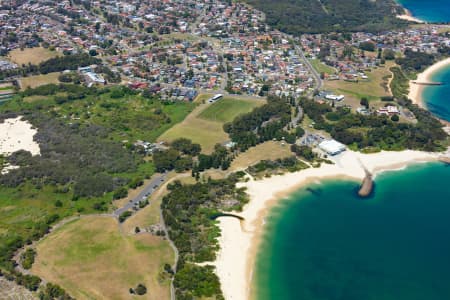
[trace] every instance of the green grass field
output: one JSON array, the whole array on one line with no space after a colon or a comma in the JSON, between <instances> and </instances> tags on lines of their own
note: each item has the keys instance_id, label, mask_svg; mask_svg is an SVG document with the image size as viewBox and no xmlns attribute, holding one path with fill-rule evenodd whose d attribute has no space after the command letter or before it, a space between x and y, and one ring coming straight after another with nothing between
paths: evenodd
<instances>
[{"instance_id":1,"label":"green grass field","mask_svg":"<svg viewBox=\"0 0 450 300\"><path fill-rule=\"evenodd\" d=\"M391 73L389 69L394 63L389 61L384 65L372 70L371 72L366 72L368 79L357 82L349 82L341 80L331 81L325 81L325 89L334 91L337 93L343 93L346 97L345 102L355 107L360 106L359 102L362 97L366 97L370 101L372 105L379 101L381 96L390 96L390 92L388 86Z\"/></svg>"},{"instance_id":2,"label":"green grass field","mask_svg":"<svg viewBox=\"0 0 450 300\"><path fill-rule=\"evenodd\" d=\"M212 104L207 103L199 106L180 123L176 125L159 137L158 141L170 142L178 138L184 137L190 139L195 143L200 143L203 153L210 153L214 150L214 144L226 142L229 138L227 134L223 131L223 124L234 119L237 115L251 111L255 107L265 104L264 100L238 100L229 98L225 98Z\"/></svg>"},{"instance_id":3,"label":"green grass field","mask_svg":"<svg viewBox=\"0 0 450 300\"><path fill-rule=\"evenodd\" d=\"M86 213L94 213L93 204L97 202L105 201L109 203L112 196L111 193L96 199L81 199L77 201L71 201L72 193L56 193L56 187L47 186L37 189L30 184L25 184L17 188L12 188L0 187L0 234L6 234L9 236L19 236L27 238L32 234L34 224L41 221L44 222L49 215L57 214L62 218L73 215L79 212ZM57 200L62 202L61 207L57 207L55 204ZM0 238L0 248L5 241Z\"/></svg>"},{"instance_id":4,"label":"green grass field","mask_svg":"<svg viewBox=\"0 0 450 300\"><path fill-rule=\"evenodd\" d=\"M14 89L14 87L12 86L2 86L1 88L0 86L0 91L13 91Z\"/></svg>"},{"instance_id":5,"label":"green grass field","mask_svg":"<svg viewBox=\"0 0 450 300\"><path fill-rule=\"evenodd\" d=\"M332 74L336 73L336 70L333 68L323 63L318 59L311 59L309 60L311 64L317 72L322 73Z\"/></svg>"},{"instance_id":6,"label":"green grass field","mask_svg":"<svg viewBox=\"0 0 450 300\"><path fill-rule=\"evenodd\" d=\"M169 278L164 276L163 267L165 263L172 264L174 259L172 251L167 241L149 234L131 235L124 235L119 229L117 221L111 217L97 217L91 216L67 223L37 244L37 256L31 272L58 284L67 290L70 294L78 299L134 299L129 293L129 289L142 282L147 288L149 292L141 298L150 299L169 299Z\"/></svg>"},{"instance_id":7,"label":"green grass field","mask_svg":"<svg viewBox=\"0 0 450 300\"><path fill-rule=\"evenodd\" d=\"M255 108L264 104L266 102L255 100L240 100L229 98L224 98L209 106L209 107L200 113L199 118L217 122L226 123L231 121L238 116L242 114L247 113L251 111Z\"/></svg>"}]
</instances>

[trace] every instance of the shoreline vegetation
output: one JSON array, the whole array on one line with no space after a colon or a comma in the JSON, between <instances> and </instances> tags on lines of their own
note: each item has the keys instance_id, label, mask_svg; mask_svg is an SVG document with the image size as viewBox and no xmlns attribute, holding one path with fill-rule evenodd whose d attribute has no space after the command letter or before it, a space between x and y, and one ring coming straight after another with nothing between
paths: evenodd
<instances>
[{"instance_id":1,"label":"shoreline vegetation","mask_svg":"<svg viewBox=\"0 0 450 300\"><path fill-rule=\"evenodd\" d=\"M247 182L238 184L238 187L245 187L250 201L238 215L244 218L244 222L233 217L226 216L218 218L221 235L219 239L220 250L214 263L221 285L225 299L249 299L253 292L253 271L260 241L265 229L264 224L269 210L281 201L288 200L289 195L309 183L329 179L346 179L360 181L366 176L366 170L373 174L374 178L382 172L402 169L411 164L437 161L442 159L441 154L408 150L397 152L388 152L384 151L373 154L364 154L352 151L348 151L338 157L334 165L324 164L318 168L314 168L272 177L256 181L252 178Z\"/></svg>"},{"instance_id":2,"label":"shoreline vegetation","mask_svg":"<svg viewBox=\"0 0 450 300\"><path fill-rule=\"evenodd\" d=\"M446 67L450 66L450 57L440 61L434 64L429 67L423 72L418 75L416 80L409 80L409 91L408 98L412 100L414 104L416 104L422 108L426 108L422 96L424 88L427 86L423 84L417 84L420 83L427 83L432 82L432 77L434 73Z\"/></svg>"},{"instance_id":3,"label":"shoreline vegetation","mask_svg":"<svg viewBox=\"0 0 450 300\"><path fill-rule=\"evenodd\" d=\"M266 22L272 27L289 34L314 33L325 33L339 31L360 31L375 32L397 28L406 27L410 22L395 16L404 13L404 9L400 4L393 0L387 1L344 1L332 0L323 2L317 1L296 0L292 1L284 0L279 1L257 0L246 0L245 2L263 12L266 18ZM304 20L299 23L298 20Z\"/></svg>"}]
</instances>

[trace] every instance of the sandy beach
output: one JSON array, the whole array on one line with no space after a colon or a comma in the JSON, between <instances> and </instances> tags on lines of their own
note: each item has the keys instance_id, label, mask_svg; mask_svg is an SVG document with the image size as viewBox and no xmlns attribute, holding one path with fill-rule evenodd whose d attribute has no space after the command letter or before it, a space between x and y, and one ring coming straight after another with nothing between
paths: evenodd
<instances>
[{"instance_id":1,"label":"sandy beach","mask_svg":"<svg viewBox=\"0 0 450 300\"><path fill-rule=\"evenodd\" d=\"M400 15L395 16L400 19L406 20L408 21L422 24L425 23L424 21L412 16L413 15L407 14L404 14Z\"/></svg>"},{"instance_id":2,"label":"sandy beach","mask_svg":"<svg viewBox=\"0 0 450 300\"><path fill-rule=\"evenodd\" d=\"M450 58L440 61L426 69L425 71L419 74L416 80L410 81L409 86L409 91L408 98L412 100L416 104L424 108L424 107L421 95L425 86L424 85L416 84L416 82L421 82L423 83L430 82L432 74L438 70L446 66L450 65Z\"/></svg>"},{"instance_id":3,"label":"sandy beach","mask_svg":"<svg viewBox=\"0 0 450 300\"><path fill-rule=\"evenodd\" d=\"M39 145L33 139L34 135L38 132L32 126L29 122L25 121L20 117L15 118L7 119L2 123L0 123L0 154L7 155L19 150L25 150L31 152L32 155L40 155L40 150Z\"/></svg>"},{"instance_id":4,"label":"sandy beach","mask_svg":"<svg viewBox=\"0 0 450 300\"><path fill-rule=\"evenodd\" d=\"M408 9L404 8L404 13L396 16L397 18L412 22L419 23L421 24L426 23L426 22L418 18L414 17L410 11Z\"/></svg>"},{"instance_id":5,"label":"sandy beach","mask_svg":"<svg viewBox=\"0 0 450 300\"><path fill-rule=\"evenodd\" d=\"M254 261L258 250L259 239L264 229L264 220L270 208L282 201L291 193L307 183L329 178L353 179L359 182L365 177L364 167L375 176L384 171L401 169L412 163L432 161L437 160L440 155L410 150L398 152L382 152L374 154L363 154L351 151L347 151L333 158L335 165L324 164L319 168L312 168L297 172L272 177L257 181L251 180L240 185L245 186L250 197L250 201L239 215L246 219L242 222L235 218L229 217L223 217L219 219L219 224L222 234L219 240L221 248L215 264L225 298L229 300L244 300L249 299Z\"/></svg>"}]
</instances>

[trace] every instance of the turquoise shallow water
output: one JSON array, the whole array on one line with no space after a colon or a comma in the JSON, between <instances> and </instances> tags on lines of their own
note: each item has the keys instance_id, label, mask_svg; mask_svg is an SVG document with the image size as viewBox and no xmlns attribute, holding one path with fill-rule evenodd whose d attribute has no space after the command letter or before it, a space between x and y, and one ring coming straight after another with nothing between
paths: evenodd
<instances>
[{"instance_id":1,"label":"turquoise shallow water","mask_svg":"<svg viewBox=\"0 0 450 300\"><path fill-rule=\"evenodd\" d=\"M430 22L450 22L450 0L398 0L399 3L406 8L416 17L423 20Z\"/></svg>"},{"instance_id":2,"label":"turquoise shallow water","mask_svg":"<svg viewBox=\"0 0 450 300\"><path fill-rule=\"evenodd\" d=\"M431 75L431 80L437 82L443 82L444 84L440 86L429 86L424 88L422 95L423 102L428 110L432 112L436 116L440 118L450 122L450 65L440 69L436 72Z\"/></svg>"},{"instance_id":3,"label":"turquoise shallow water","mask_svg":"<svg viewBox=\"0 0 450 300\"><path fill-rule=\"evenodd\" d=\"M344 181L328 181L299 190L291 198L272 210L266 224L266 231L257 259L255 274L256 299L303 300L441 300L450 300L450 167L437 163L412 166L402 171L384 173L377 178L375 193L370 199L360 199L355 195L359 183Z\"/></svg>"}]
</instances>

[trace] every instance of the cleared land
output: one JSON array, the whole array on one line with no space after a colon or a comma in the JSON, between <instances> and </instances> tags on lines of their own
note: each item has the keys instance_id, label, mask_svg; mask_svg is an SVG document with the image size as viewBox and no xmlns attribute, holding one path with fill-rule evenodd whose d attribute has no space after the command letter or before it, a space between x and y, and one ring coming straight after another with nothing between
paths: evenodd
<instances>
[{"instance_id":1,"label":"cleared land","mask_svg":"<svg viewBox=\"0 0 450 300\"><path fill-rule=\"evenodd\" d=\"M309 61L316 71L320 73L335 74L336 72L337 71L333 68L323 63L318 59L310 59Z\"/></svg>"},{"instance_id":2,"label":"cleared land","mask_svg":"<svg viewBox=\"0 0 450 300\"><path fill-rule=\"evenodd\" d=\"M232 171L242 170L247 168L247 167L255 164L262 160L275 160L280 158L284 158L289 157L294 155L290 150L290 146L285 144L285 145L278 141L269 141L251 148L245 152L240 154L232 163L230 169Z\"/></svg>"},{"instance_id":3,"label":"cleared land","mask_svg":"<svg viewBox=\"0 0 450 300\"><path fill-rule=\"evenodd\" d=\"M16 300L37 300L38 298L37 296L33 295L30 291L23 287L19 285L18 285L13 281L9 281L3 277L0 277L0 299Z\"/></svg>"},{"instance_id":4,"label":"cleared land","mask_svg":"<svg viewBox=\"0 0 450 300\"><path fill-rule=\"evenodd\" d=\"M237 116L251 111L255 108L264 104L264 101L252 100L240 100L229 98L224 98L216 102L211 105L206 109L199 114L200 118L212 121L224 123L234 120Z\"/></svg>"},{"instance_id":5,"label":"cleared land","mask_svg":"<svg viewBox=\"0 0 450 300\"><path fill-rule=\"evenodd\" d=\"M38 64L51 58L55 57L59 55L56 51L51 51L42 47L37 47L35 48L25 48L24 50L16 49L9 53L9 57L11 61L19 65L26 64L26 65L30 63L33 64Z\"/></svg>"},{"instance_id":6,"label":"cleared land","mask_svg":"<svg viewBox=\"0 0 450 300\"><path fill-rule=\"evenodd\" d=\"M130 299L134 298L129 294L129 288L141 283L147 285L148 293L140 299L166 299L170 298L169 280L163 280L160 275L163 269L163 263L173 263L173 255L168 243L160 238L145 234L126 236L120 232L116 220L110 217L86 217L67 224L60 228L37 244L38 255L32 269L33 273L62 286L72 295L78 299Z\"/></svg>"},{"instance_id":7,"label":"cleared land","mask_svg":"<svg viewBox=\"0 0 450 300\"><path fill-rule=\"evenodd\" d=\"M251 111L255 107L266 103L260 100L237 100L229 98L225 98L212 104L203 104L199 106L182 122L173 127L158 138L159 141L163 141L170 142L178 138L182 137L190 139L195 143L199 143L202 147L202 151L206 153L212 153L215 144L225 142L229 139L227 134L223 130L223 124L234 119L237 115Z\"/></svg>"},{"instance_id":8,"label":"cleared land","mask_svg":"<svg viewBox=\"0 0 450 300\"><path fill-rule=\"evenodd\" d=\"M204 103L213 96L215 95L211 94L200 94L195 98L194 102L197 103Z\"/></svg>"},{"instance_id":9,"label":"cleared land","mask_svg":"<svg viewBox=\"0 0 450 300\"><path fill-rule=\"evenodd\" d=\"M26 77L24 77L20 78L20 83L21 89L25 89L29 87L34 88L42 85L54 83L54 84L58 84L59 82L58 78L60 74L61 73L55 72L43 75L37 75Z\"/></svg>"},{"instance_id":10,"label":"cleared land","mask_svg":"<svg viewBox=\"0 0 450 300\"><path fill-rule=\"evenodd\" d=\"M345 103L358 107L361 98L366 97L370 101L380 100L380 97L385 96L391 96L388 86L389 79L392 75L388 68L393 66L394 62L387 62L385 65L372 70L371 72L365 72L369 79L356 82L349 82L341 80L333 81L325 81L325 89L334 91L338 93L341 93L346 96Z\"/></svg>"}]
</instances>

